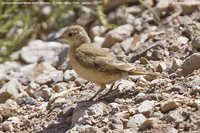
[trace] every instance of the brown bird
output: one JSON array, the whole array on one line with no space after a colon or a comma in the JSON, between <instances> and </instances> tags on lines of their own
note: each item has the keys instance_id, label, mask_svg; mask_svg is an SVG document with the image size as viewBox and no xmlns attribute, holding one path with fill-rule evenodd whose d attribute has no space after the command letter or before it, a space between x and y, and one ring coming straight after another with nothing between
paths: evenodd
<instances>
[{"instance_id":1,"label":"brown bird","mask_svg":"<svg viewBox=\"0 0 200 133\"><path fill-rule=\"evenodd\" d=\"M100 86L101 88L91 99L91 100L95 98L98 94L106 88L106 84L109 84L114 82L117 80L124 78L129 75L142 75L145 73L144 72L136 70L132 64L122 61L118 60L117 58L101 48L97 48L92 45L89 37L87 33L82 26L75 25L67 28L63 34L57 39L59 42L66 43L69 45L69 57L71 65L75 71L79 76Z\"/></svg>"}]
</instances>

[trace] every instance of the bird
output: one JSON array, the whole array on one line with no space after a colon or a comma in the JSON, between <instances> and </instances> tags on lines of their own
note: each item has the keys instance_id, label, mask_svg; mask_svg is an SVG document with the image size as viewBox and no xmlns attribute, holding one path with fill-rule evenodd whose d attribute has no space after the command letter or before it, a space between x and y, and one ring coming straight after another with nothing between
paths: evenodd
<instances>
[{"instance_id":1,"label":"bird","mask_svg":"<svg viewBox=\"0 0 200 133\"><path fill-rule=\"evenodd\" d=\"M122 79L130 75L144 75L145 72L140 70L136 70L133 64L123 61L117 59L116 56L101 48L98 48L91 44L91 40L85 29L81 26L77 25L73 25L66 28L66 29L61 36L56 39L56 41L70 45L69 46L69 51L68 51L70 63L72 67L79 76L84 79L96 84L96 85L100 86L100 90L92 97L89 99L92 100L100 93L105 89L107 84L111 84L120 79Z\"/></svg>"}]
</instances>

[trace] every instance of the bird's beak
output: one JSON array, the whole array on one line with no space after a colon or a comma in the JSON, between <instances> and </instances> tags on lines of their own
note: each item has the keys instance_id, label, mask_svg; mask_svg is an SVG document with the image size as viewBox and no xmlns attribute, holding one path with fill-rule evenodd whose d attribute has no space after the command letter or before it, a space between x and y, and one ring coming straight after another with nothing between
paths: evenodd
<instances>
[{"instance_id":1,"label":"bird's beak","mask_svg":"<svg viewBox=\"0 0 200 133\"><path fill-rule=\"evenodd\" d=\"M58 42L66 44L69 44L69 42L65 39L62 38L62 36L59 37L52 40L53 41Z\"/></svg>"},{"instance_id":2,"label":"bird's beak","mask_svg":"<svg viewBox=\"0 0 200 133\"><path fill-rule=\"evenodd\" d=\"M60 42L61 40L61 36L53 39L51 40L53 41Z\"/></svg>"}]
</instances>

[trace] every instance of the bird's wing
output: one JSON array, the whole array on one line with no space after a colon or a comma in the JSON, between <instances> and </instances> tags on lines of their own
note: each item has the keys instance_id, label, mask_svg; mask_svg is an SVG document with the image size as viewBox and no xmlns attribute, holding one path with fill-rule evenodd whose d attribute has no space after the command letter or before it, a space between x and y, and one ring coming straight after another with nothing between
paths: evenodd
<instances>
[{"instance_id":1,"label":"bird's wing","mask_svg":"<svg viewBox=\"0 0 200 133\"><path fill-rule=\"evenodd\" d=\"M127 72L133 69L133 66L129 63L128 63L121 61L117 60L116 58L106 51L102 49L94 47L94 46L87 44L85 44L77 48L75 57L78 62L82 65L88 68L96 69L97 70L103 72L116 73Z\"/></svg>"}]
</instances>

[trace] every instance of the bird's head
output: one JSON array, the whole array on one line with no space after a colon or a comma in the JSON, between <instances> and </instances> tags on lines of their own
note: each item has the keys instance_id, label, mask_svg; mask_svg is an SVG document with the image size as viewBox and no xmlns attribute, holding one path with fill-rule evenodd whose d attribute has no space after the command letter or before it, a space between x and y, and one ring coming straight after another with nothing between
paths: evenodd
<instances>
[{"instance_id":1,"label":"bird's head","mask_svg":"<svg viewBox=\"0 0 200 133\"><path fill-rule=\"evenodd\" d=\"M81 45L86 43L90 43L91 41L87 33L83 27L76 25L68 27L60 37L56 39L56 40L60 42L69 44L71 46L77 47Z\"/></svg>"}]
</instances>

